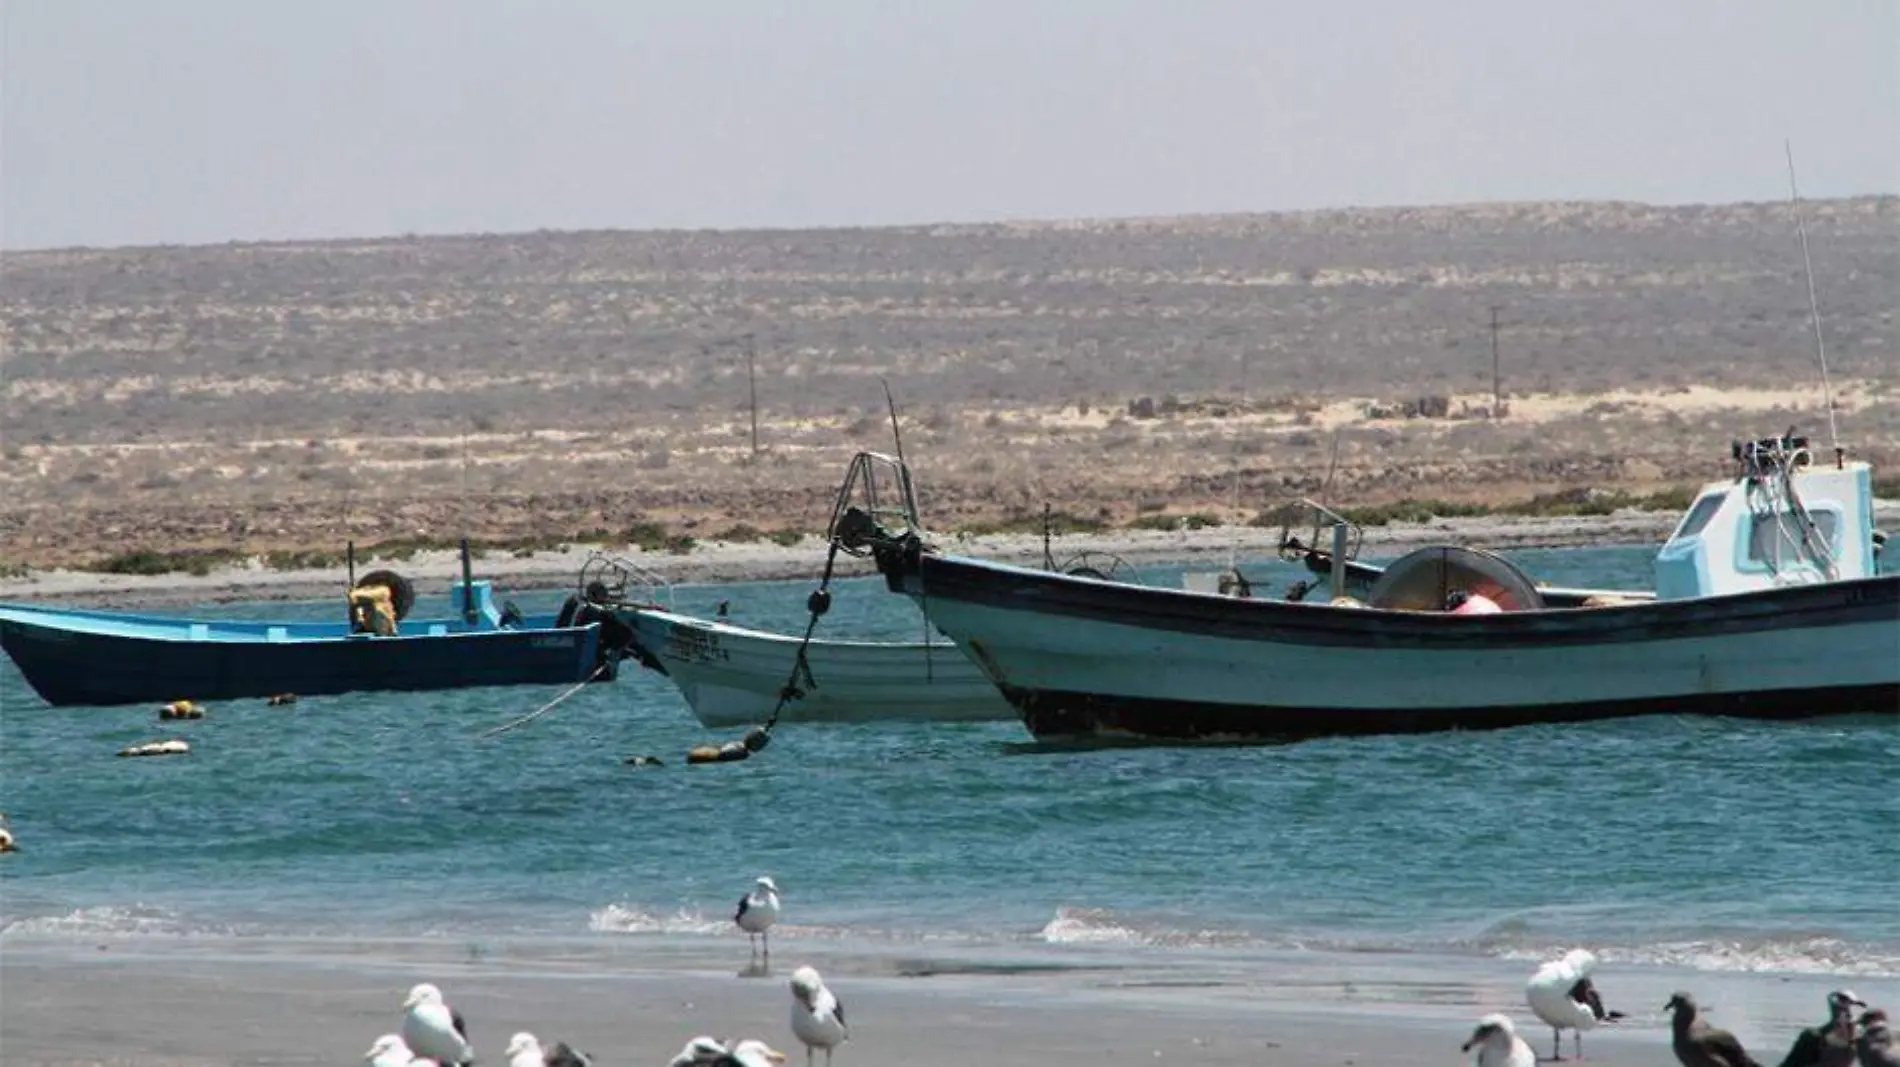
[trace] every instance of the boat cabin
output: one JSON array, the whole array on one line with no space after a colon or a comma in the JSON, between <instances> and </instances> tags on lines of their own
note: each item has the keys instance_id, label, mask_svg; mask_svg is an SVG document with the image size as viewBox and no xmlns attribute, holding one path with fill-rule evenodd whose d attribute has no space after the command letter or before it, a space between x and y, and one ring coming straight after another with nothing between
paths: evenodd
<instances>
[{"instance_id":1,"label":"boat cabin","mask_svg":"<svg viewBox=\"0 0 1900 1067\"><path fill-rule=\"evenodd\" d=\"M1706 484L1655 559L1656 594L1660 600L1725 595L1778 587L1870 577L1877 572L1873 530L1872 470L1868 464L1841 460L1816 466L1805 437L1789 436L1734 444L1731 451L1739 472L1730 480Z\"/></svg>"}]
</instances>

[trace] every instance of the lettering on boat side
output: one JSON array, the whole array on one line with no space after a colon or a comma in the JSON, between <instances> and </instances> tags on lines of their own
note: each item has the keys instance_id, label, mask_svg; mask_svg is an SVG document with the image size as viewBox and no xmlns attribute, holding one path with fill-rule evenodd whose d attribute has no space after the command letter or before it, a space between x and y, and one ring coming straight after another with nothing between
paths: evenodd
<instances>
[{"instance_id":1,"label":"lettering on boat side","mask_svg":"<svg viewBox=\"0 0 1900 1067\"><path fill-rule=\"evenodd\" d=\"M539 649L558 649L571 648L576 638L565 636L534 637L530 643L532 648Z\"/></svg>"},{"instance_id":2,"label":"lettering on boat side","mask_svg":"<svg viewBox=\"0 0 1900 1067\"><path fill-rule=\"evenodd\" d=\"M667 654L679 659L700 662L728 662L731 656L722 646L718 635L712 632L674 625L669 628L666 643Z\"/></svg>"}]
</instances>

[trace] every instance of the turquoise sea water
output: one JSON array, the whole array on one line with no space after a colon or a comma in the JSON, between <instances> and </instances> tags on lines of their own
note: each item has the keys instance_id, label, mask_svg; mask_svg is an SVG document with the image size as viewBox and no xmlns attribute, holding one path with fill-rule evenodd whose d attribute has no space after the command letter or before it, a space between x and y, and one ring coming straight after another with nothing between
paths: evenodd
<instances>
[{"instance_id":1,"label":"turquoise sea water","mask_svg":"<svg viewBox=\"0 0 1900 1067\"><path fill-rule=\"evenodd\" d=\"M1297 948L1527 956L1582 942L1608 959L1736 970L1834 971L1900 977L1900 788L1900 716L1863 716L1784 725L1668 717L1478 733L1314 741L1282 746L1061 751L1034 745L1019 725L784 726L767 752L742 765L683 767L688 746L737 737L700 728L665 679L631 668L617 684L593 686L533 723L487 741L476 736L555 697L558 687L310 698L283 710L254 701L214 706L204 722L157 723L155 708L47 710L8 664L0 668L0 798L24 849L0 861L0 942L124 935L598 939L732 937L731 906L758 873L772 873L787 895L783 937L1010 952L1085 943L1213 958ZM1511 552L1530 573L1556 584L1644 586L1651 548ZM681 588L677 607L700 614L727 598L740 622L802 627L809 581ZM844 581L821 634L914 637L922 628L915 609L871 579ZM123 761L112 754L127 743L172 736L193 741L189 757ZM334 613L328 603L231 605L208 610L251 616ZM1263 562L1246 566L1282 587L1296 572ZM1182 568L1149 567L1144 580L1177 585ZM514 595L524 608L558 602L560 592ZM631 754L660 755L664 768L625 767Z\"/></svg>"}]
</instances>

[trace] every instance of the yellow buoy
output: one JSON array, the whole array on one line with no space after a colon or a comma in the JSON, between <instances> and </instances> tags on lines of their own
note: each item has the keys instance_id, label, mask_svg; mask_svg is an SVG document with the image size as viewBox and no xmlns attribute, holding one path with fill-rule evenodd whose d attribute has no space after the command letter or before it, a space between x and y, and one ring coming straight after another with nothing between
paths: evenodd
<instances>
[{"instance_id":1,"label":"yellow buoy","mask_svg":"<svg viewBox=\"0 0 1900 1067\"><path fill-rule=\"evenodd\" d=\"M205 717L205 709L191 700L178 700L163 706L159 712L159 719L164 720L189 720L201 719Z\"/></svg>"}]
</instances>

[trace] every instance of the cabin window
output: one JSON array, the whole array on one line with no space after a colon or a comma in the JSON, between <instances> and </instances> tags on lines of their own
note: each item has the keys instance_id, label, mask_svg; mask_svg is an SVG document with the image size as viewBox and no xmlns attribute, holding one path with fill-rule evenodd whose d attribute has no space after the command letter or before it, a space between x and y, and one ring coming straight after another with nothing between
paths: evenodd
<instances>
[{"instance_id":1,"label":"cabin window","mask_svg":"<svg viewBox=\"0 0 1900 1067\"><path fill-rule=\"evenodd\" d=\"M1685 539L1692 538L1700 534L1719 510L1726 497L1725 493L1718 492L1707 494L1698 499L1682 522L1673 539Z\"/></svg>"},{"instance_id":2,"label":"cabin window","mask_svg":"<svg viewBox=\"0 0 1900 1067\"><path fill-rule=\"evenodd\" d=\"M1751 514L1747 559L1757 563L1789 563L1803 558L1801 519L1790 510L1777 513ZM1838 551L1837 531L1839 515L1836 511L1811 509L1807 513L1812 519L1819 538L1831 554Z\"/></svg>"}]
</instances>

